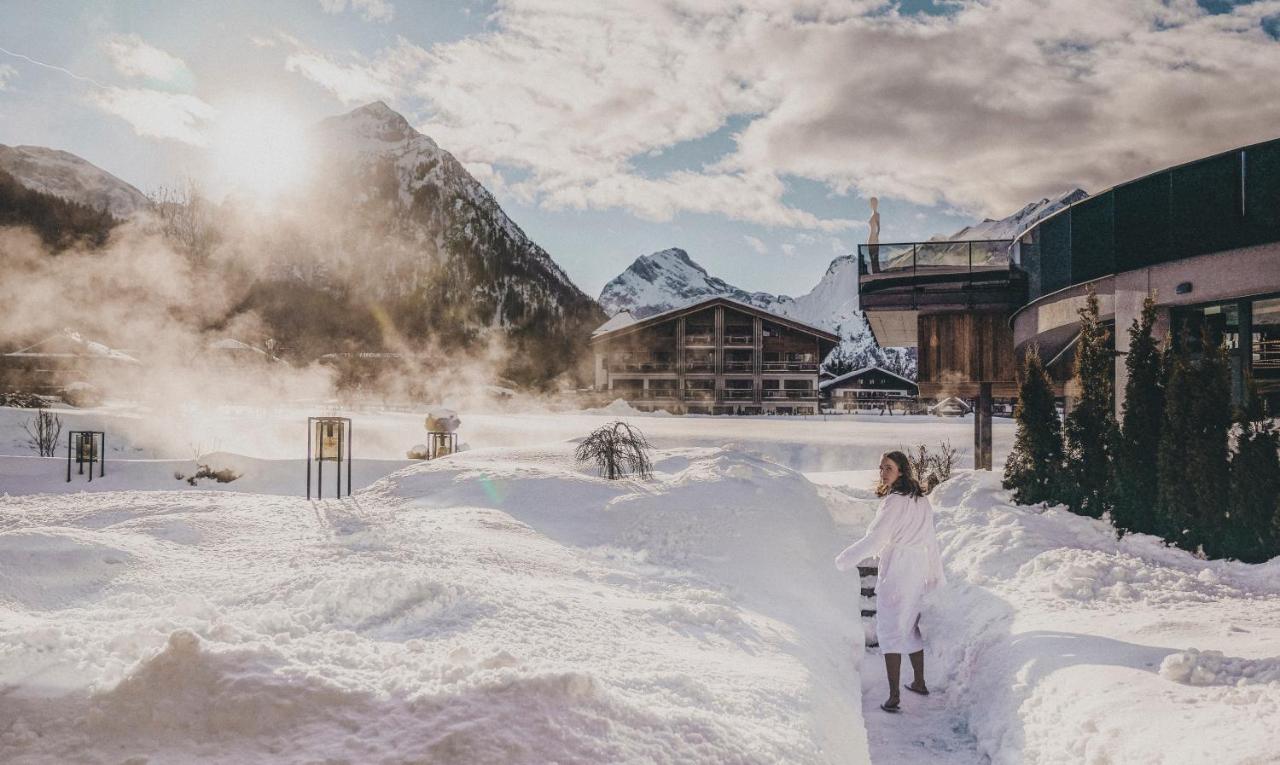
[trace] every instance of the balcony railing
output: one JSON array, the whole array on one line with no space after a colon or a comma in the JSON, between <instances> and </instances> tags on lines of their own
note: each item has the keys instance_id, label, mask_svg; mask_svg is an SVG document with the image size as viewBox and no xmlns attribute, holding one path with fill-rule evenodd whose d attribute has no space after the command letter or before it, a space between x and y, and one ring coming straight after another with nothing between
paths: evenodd
<instances>
[{"instance_id":1,"label":"balcony railing","mask_svg":"<svg viewBox=\"0 0 1280 765\"><path fill-rule=\"evenodd\" d=\"M676 399L678 392L676 389L650 388L644 397L651 400L667 400Z\"/></svg>"},{"instance_id":2,"label":"balcony railing","mask_svg":"<svg viewBox=\"0 0 1280 765\"><path fill-rule=\"evenodd\" d=\"M724 372L752 372L754 368L754 364L752 360L738 361L732 361L726 360L724 364Z\"/></svg>"},{"instance_id":3,"label":"balcony railing","mask_svg":"<svg viewBox=\"0 0 1280 765\"><path fill-rule=\"evenodd\" d=\"M1253 369L1258 370L1280 370L1280 339L1275 340L1262 340L1254 343Z\"/></svg>"},{"instance_id":4,"label":"balcony railing","mask_svg":"<svg viewBox=\"0 0 1280 765\"><path fill-rule=\"evenodd\" d=\"M754 390L749 388L744 389L732 388L727 388L722 390L722 398L729 400L753 399L754 395Z\"/></svg>"},{"instance_id":5,"label":"balcony railing","mask_svg":"<svg viewBox=\"0 0 1280 765\"><path fill-rule=\"evenodd\" d=\"M726 333L724 337L724 345L754 345L754 336L750 334Z\"/></svg>"},{"instance_id":6,"label":"balcony railing","mask_svg":"<svg viewBox=\"0 0 1280 765\"><path fill-rule=\"evenodd\" d=\"M818 369L818 362L778 361L764 361L761 366L763 372L816 372Z\"/></svg>"},{"instance_id":7,"label":"balcony railing","mask_svg":"<svg viewBox=\"0 0 1280 765\"><path fill-rule=\"evenodd\" d=\"M697 360L695 361L687 361L685 367L687 372L715 372L715 364L714 360Z\"/></svg>"},{"instance_id":8,"label":"balcony railing","mask_svg":"<svg viewBox=\"0 0 1280 765\"><path fill-rule=\"evenodd\" d=\"M812 399L817 398L817 391L809 389L767 389L763 391L763 398L768 399Z\"/></svg>"},{"instance_id":9,"label":"balcony railing","mask_svg":"<svg viewBox=\"0 0 1280 765\"><path fill-rule=\"evenodd\" d=\"M684 392L684 400L712 400L715 396L715 390L711 389L686 389Z\"/></svg>"},{"instance_id":10,"label":"balcony railing","mask_svg":"<svg viewBox=\"0 0 1280 765\"><path fill-rule=\"evenodd\" d=\"M667 372L676 370L674 362L649 361L611 361L606 365L609 372Z\"/></svg>"},{"instance_id":11,"label":"balcony railing","mask_svg":"<svg viewBox=\"0 0 1280 765\"><path fill-rule=\"evenodd\" d=\"M874 296L868 305L873 308L882 303L884 308L916 308L920 305L960 303L973 304L1020 302L1021 290L1025 285L1025 277L1012 261L1012 240L976 240L972 241L945 241L859 245L859 294Z\"/></svg>"},{"instance_id":12,"label":"balcony railing","mask_svg":"<svg viewBox=\"0 0 1280 765\"><path fill-rule=\"evenodd\" d=\"M685 345L714 345L714 333L690 333L685 335Z\"/></svg>"}]
</instances>

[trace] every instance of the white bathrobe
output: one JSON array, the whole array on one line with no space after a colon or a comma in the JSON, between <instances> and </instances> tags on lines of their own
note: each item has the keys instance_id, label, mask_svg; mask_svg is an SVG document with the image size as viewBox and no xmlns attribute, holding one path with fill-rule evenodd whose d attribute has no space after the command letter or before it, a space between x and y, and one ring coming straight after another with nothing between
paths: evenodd
<instances>
[{"instance_id":1,"label":"white bathrobe","mask_svg":"<svg viewBox=\"0 0 1280 765\"><path fill-rule=\"evenodd\" d=\"M927 497L914 498L899 494L889 494L882 501L863 538L840 553L834 561L840 571L852 569L865 559L879 556L876 590L876 629L881 653L913 653L924 648L918 621L924 596L946 582L936 538L933 511Z\"/></svg>"}]
</instances>

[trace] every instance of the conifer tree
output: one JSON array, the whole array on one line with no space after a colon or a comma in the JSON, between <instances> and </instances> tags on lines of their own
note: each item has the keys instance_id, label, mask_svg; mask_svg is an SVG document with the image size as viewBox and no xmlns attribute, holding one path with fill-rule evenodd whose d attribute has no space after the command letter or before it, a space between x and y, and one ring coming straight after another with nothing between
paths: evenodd
<instances>
[{"instance_id":1,"label":"conifer tree","mask_svg":"<svg viewBox=\"0 0 1280 765\"><path fill-rule=\"evenodd\" d=\"M1114 488L1113 450L1116 444L1116 424L1114 414L1113 356L1108 329L1100 321L1099 300L1090 286L1085 306L1079 310L1081 329L1077 349L1075 377L1081 391L1081 397L1066 419L1064 431L1067 472L1071 479L1070 488L1064 497L1073 512L1097 518L1111 507Z\"/></svg>"},{"instance_id":2,"label":"conifer tree","mask_svg":"<svg viewBox=\"0 0 1280 765\"><path fill-rule=\"evenodd\" d=\"M1200 359L1191 359L1185 348L1175 355L1166 387L1166 407L1158 459L1160 509L1164 536L1185 549L1194 550L1200 548L1211 557L1220 556L1228 511L1229 487L1228 437L1231 425L1229 372L1224 349L1210 341L1206 334L1202 342L1203 352Z\"/></svg>"},{"instance_id":3,"label":"conifer tree","mask_svg":"<svg viewBox=\"0 0 1280 765\"><path fill-rule=\"evenodd\" d=\"M1223 554L1248 562L1263 562L1280 554L1280 540L1276 534L1277 511L1280 507L1280 434L1269 419L1264 403L1250 385L1250 396L1238 415L1240 432L1230 464L1230 512L1225 533Z\"/></svg>"},{"instance_id":4,"label":"conifer tree","mask_svg":"<svg viewBox=\"0 0 1280 765\"><path fill-rule=\"evenodd\" d=\"M1060 422L1057 413L1050 381L1037 349L1033 347L1024 360L1015 415L1017 426L1015 442L1006 462L1003 480L1004 489L1012 489L1014 502L1027 505L1043 502L1058 502L1063 461L1063 445Z\"/></svg>"},{"instance_id":5,"label":"conifer tree","mask_svg":"<svg viewBox=\"0 0 1280 765\"><path fill-rule=\"evenodd\" d=\"M1156 518L1156 507L1158 500L1158 475L1154 467L1159 448L1161 428L1164 412L1164 372L1162 355L1152 332L1156 314L1154 297L1148 296L1144 301L1142 311L1129 329L1130 343L1125 362L1128 373L1122 410L1122 437L1117 441L1116 460L1116 488L1112 516L1117 529L1128 532L1159 533Z\"/></svg>"}]
</instances>

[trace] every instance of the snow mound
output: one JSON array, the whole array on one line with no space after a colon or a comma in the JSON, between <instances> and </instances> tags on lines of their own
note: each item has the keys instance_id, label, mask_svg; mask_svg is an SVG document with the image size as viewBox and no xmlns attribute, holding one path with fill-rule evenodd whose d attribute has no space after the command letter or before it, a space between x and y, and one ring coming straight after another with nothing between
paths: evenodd
<instances>
[{"instance_id":1,"label":"snow mound","mask_svg":"<svg viewBox=\"0 0 1280 765\"><path fill-rule=\"evenodd\" d=\"M215 491L24 495L5 522L15 526L0 537L0 677L6 714L0 722L0 761L49 765L68 761L201 762L663 763L866 762L866 744L859 718L857 663L862 644L852 580L829 566L842 541L828 512L831 489L810 484L800 473L739 448L710 447L654 450L655 479L607 481L576 464L571 441L539 447L479 449L405 467L349 498L319 500ZM50 611L48 597L31 606L15 594L42 592L33 583L7 578L34 543L38 570L75 570L77 607ZM127 577L108 578L111 555L128 556Z\"/></svg>"},{"instance_id":2,"label":"snow mound","mask_svg":"<svg viewBox=\"0 0 1280 765\"><path fill-rule=\"evenodd\" d=\"M1221 651L1212 650L1202 651L1192 648L1168 656L1161 663L1159 672L1162 677L1175 682L1198 686L1219 685L1243 686L1253 684L1280 683L1280 657L1254 660L1234 657L1225 657Z\"/></svg>"},{"instance_id":3,"label":"snow mound","mask_svg":"<svg viewBox=\"0 0 1280 765\"><path fill-rule=\"evenodd\" d=\"M1265 762L1275 755L1270 733L1280 722L1280 659L1273 656L1280 614L1280 579L1273 575L1275 562L1255 566L1232 561L1205 561L1147 535L1117 536L1109 521L1077 516L1060 507L1024 507L1013 503L998 474L961 470L931 493L949 583L928 602L922 623L948 705L962 715L982 754L999 765L1029 762ZM1167 644L1207 646L1178 652Z\"/></svg>"}]
</instances>

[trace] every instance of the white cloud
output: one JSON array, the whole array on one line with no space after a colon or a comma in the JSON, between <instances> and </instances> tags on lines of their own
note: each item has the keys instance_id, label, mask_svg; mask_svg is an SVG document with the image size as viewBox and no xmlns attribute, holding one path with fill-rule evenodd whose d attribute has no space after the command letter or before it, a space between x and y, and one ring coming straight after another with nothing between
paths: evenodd
<instances>
[{"instance_id":1,"label":"white cloud","mask_svg":"<svg viewBox=\"0 0 1280 765\"><path fill-rule=\"evenodd\" d=\"M0 64L0 92L6 89L9 81L17 76L17 70L13 67L8 65Z\"/></svg>"},{"instance_id":2,"label":"white cloud","mask_svg":"<svg viewBox=\"0 0 1280 765\"><path fill-rule=\"evenodd\" d=\"M781 245L781 249L786 256L794 256L796 252L796 248L794 244L788 243L784 243Z\"/></svg>"},{"instance_id":3,"label":"white cloud","mask_svg":"<svg viewBox=\"0 0 1280 765\"><path fill-rule=\"evenodd\" d=\"M298 73L322 86L345 104L360 103L375 100L392 98L393 86L379 80L375 73L363 65L344 65L336 63L325 57L309 52L300 52L289 55L286 61L286 70Z\"/></svg>"},{"instance_id":4,"label":"white cloud","mask_svg":"<svg viewBox=\"0 0 1280 765\"><path fill-rule=\"evenodd\" d=\"M206 146L208 139L205 131L216 112L214 108L195 96L169 93L150 89L129 89L110 87L91 92L90 99L102 109L129 122L138 135L182 142L198 146Z\"/></svg>"},{"instance_id":5,"label":"white cloud","mask_svg":"<svg viewBox=\"0 0 1280 765\"><path fill-rule=\"evenodd\" d=\"M1280 70L1280 46L1260 29L1259 18L1280 8L1278 0L1264 0L1211 17L1191 2L1087 0L996 0L958 5L952 17L907 16L878 2L740 0L728 7L694 0L606 0L585 4L556 0L505 0L491 18L491 32L424 50L402 39L372 58L336 57L299 46L287 66L322 85L346 103L381 98L422 105L423 129L469 164L501 165L523 172L514 188L547 208L621 209L658 221L686 212L715 214L758 224L830 232L862 227L862 221L822 218L798 206L780 178L795 176L825 183L833 190L959 207L975 213L1006 215L1026 202L1076 186L1093 190L1203 154L1273 137L1280 111L1272 86ZM727 157L708 157L704 167L654 177L636 171L635 159L717 132L732 119L744 123Z\"/></svg>"},{"instance_id":6,"label":"white cloud","mask_svg":"<svg viewBox=\"0 0 1280 765\"><path fill-rule=\"evenodd\" d=\"M768 254L768 247L763 241L756 237L748 235L744 235L744 239L749 246L757 253L763 255Z\"/></svg>"},{"instance_id":7,"label":"white cloud","mask_svg":"<svg viewBox=\"0 0 1280 765\"><path fill-rule=\"evenodd\" d=\"M385 0L319 0L320 5L324 12L330 14L337 14L342 13L349 9L353 12L357 12L367 21L389 22L394 16L394 6Z\"/></svg>"},{"instance_id":8,"label":"white cloud","mask_svg":"<svg viewBox=\"0 0 1280 765\"><path fill-rule=\"evenodd\" d=\"M406 92L407 85L420 75L430 56L427 52L399 37L395 45L383 50L375 60L371 61L353 52L340 57L312 50L293 38L281 35L281 39L294 50L285 60L286 70L298 73L323 87L344 104L357 104L377 100L392 100Z\"/></svg>"},{"instance_id":9,"label":"white cloud","mask_svg":"<svg viewBox=\"0 0 1280 765\"><path fill-rule=\"evenodd\" d=\"M161 82L188 85L193 79L191 72L182 60L145 42L138 35L117 35L106 41L105 46L107 52L117 70L128 77L144 77Z\"/></svg>"}]
</instances>

